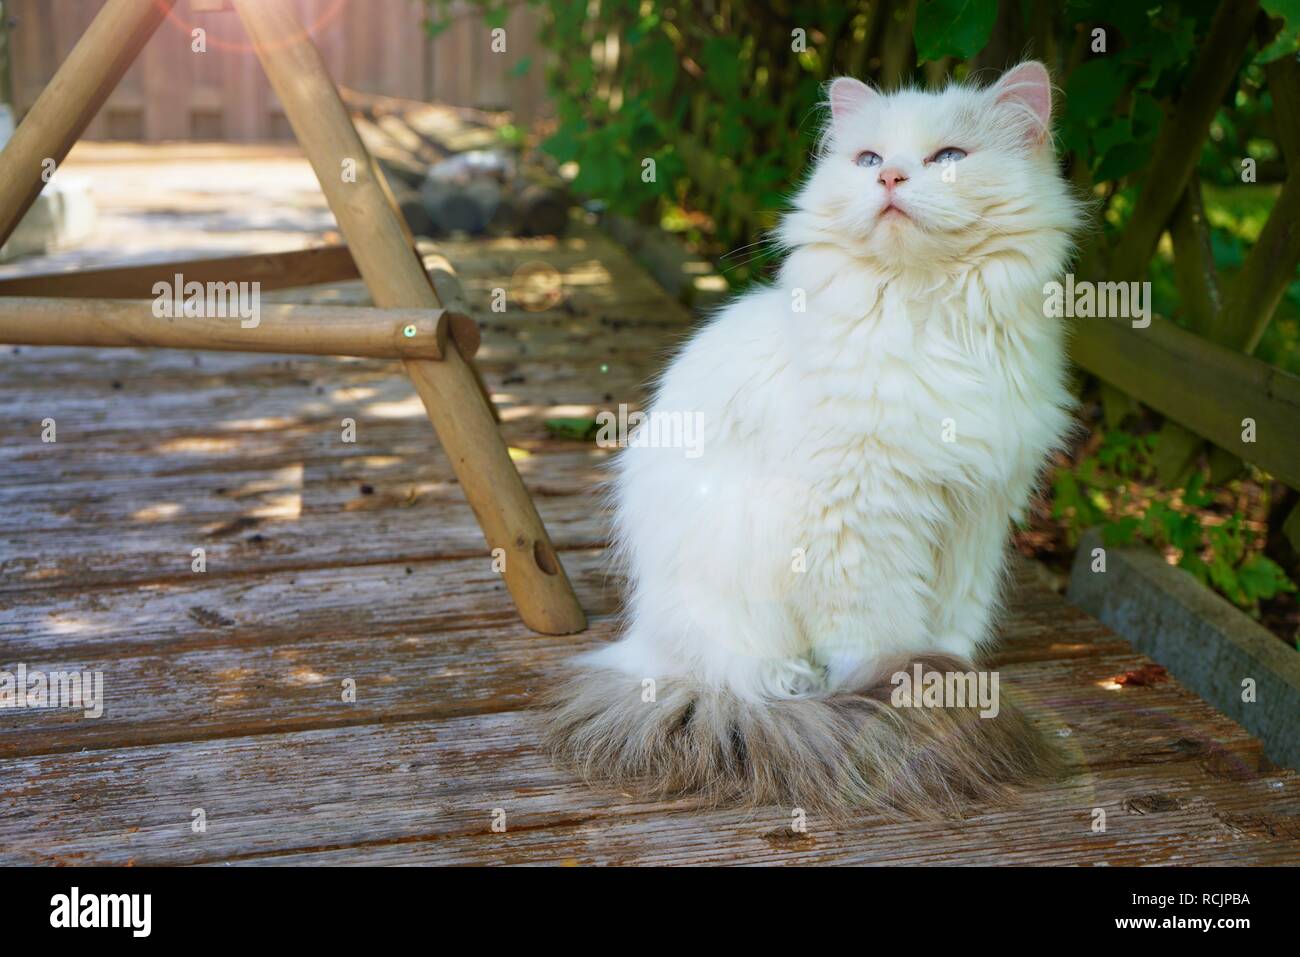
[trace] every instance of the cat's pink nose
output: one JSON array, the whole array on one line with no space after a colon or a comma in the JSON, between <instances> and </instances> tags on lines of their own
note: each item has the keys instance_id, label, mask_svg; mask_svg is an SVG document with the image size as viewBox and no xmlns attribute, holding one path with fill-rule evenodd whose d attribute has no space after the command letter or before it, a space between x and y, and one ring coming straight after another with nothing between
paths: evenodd
<instances>
[{"instance_id":1,"label":"cat's pink nose","mask_svg":"<svg viewBox=\"0 0 1300 957\"><path fill-rule=\"evenodd\" d=\"M907 181L908 177L900 170L896 168L889 167L882 170L878 176L878 182L889 190L893 190L899 182Z\"/></svg>"}]
</instances>

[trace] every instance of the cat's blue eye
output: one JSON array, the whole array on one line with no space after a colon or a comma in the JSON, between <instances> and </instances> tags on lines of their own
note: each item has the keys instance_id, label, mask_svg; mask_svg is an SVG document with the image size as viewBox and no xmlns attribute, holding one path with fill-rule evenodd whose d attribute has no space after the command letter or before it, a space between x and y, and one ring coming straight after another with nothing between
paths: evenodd
<instances>
[{"instance_id":1,"label":"cat's blue eye","mask_svg":"<svg viewBox=\"0 0 1300 957\"><path fill-rule=\"evenodd\" d=\"M855 158L856 165L864 167L872 167L881 165L883 161L880 155L870 151L863 151Z\"/></svg>"},{"instance_id":2,"label":"cat's blue eye","mask_svg":"<svg viewBox=\"0 0 1300 957\"><path fill-rule=\"evenodd\" d=\"M935 153L931 158L930 162L936 162L940 163L953 162L960 160L966 157L967 153L963 150L953 147L946 147Z\"/></svg>"}]
</instances>

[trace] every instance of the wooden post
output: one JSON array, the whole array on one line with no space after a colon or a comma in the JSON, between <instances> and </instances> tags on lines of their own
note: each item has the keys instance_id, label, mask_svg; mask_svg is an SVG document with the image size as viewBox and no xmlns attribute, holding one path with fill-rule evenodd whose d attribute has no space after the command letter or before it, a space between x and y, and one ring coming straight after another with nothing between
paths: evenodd
<instances>
[{"instance_id":1,"label":"wooden post","mask_svg":"<svg viewBox=\"0 0 1300 957\"><path fill-rule=\"evenodd\" d=\"M376 305L389 308L439 308L440 304L403 222L396 213L384 179L362 143L319 54L298 21L288 0L233 0L301 146L307 154ZM505 550L504 579L526 625L537 631L556 635L584 630L586 620L542 523L506 449L468 363L451 348L441 362L409 360L404 363L492 550Z\"/></svg>"},{"instance_id":2,"label":"wooden post","mask_svg":"<svg viewBox=\"0 0 1300 957\"><path fill-rule=\"evenodd\" d=\"M0 244L7 240L46 183L45 172L61 163L155 30L170 11L176 0L108 0L31 108L0 156Z\"/></svg>"},{"instance_id":3,"label":"wooden post","mask_svg":"<svg viewBox=\"0 0 1300 957\"><path fill-rule=\"evenodd\" d=\"M0 342L11 344L104 347L145 347L441 360L454 350L469 357L478 349L478 325L468 316L447 310L407 309L377 309L369 307L258 303L243 316L237 314L239 304L221 299L216 309L226 315L191 316L183 314L157 315L154 300L0 297Z\"/></svg>"}]
</instances>

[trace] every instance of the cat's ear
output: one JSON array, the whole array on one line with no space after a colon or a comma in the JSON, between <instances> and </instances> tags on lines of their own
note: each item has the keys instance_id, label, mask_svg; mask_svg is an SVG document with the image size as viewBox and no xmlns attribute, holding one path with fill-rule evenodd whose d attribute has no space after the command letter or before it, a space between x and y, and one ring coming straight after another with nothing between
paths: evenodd
<instances>
[{"instance_id":1,"label":"cat's ear","mask_svg":"<svg viewBox=\"0 0 1300 957\"><path fill-rule=\"evenodd\" d=\"M848 77L839 77L832 82L829 89L829 101L831 106L833 122L841 122L844 118L857 112L879 95L867 85L858 80Z\"/></svg>"},{"instance_id":2,"label":"cat's ear","mask_svg":"<svg viewBox=\"0 0 1300 957\"><path fill-rule=\"evenodd\" d=\"M1038 145L1045 141L1050 129L1051 107L1051 81L1046 67L1038 61L1027 61L1011 69L1001 77L991 90L996 102L1011 104L1024 113L1026 121L1026 140L1033 145Z\"/></svg>"}]
</instances>

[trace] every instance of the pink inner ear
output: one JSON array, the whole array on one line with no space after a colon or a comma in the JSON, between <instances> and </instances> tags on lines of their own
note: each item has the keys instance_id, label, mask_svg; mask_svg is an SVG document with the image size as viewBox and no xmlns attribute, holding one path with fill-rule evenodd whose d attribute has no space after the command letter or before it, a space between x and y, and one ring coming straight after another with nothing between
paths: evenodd
<instances>
[{"instance_id":1,"label":"pink inner ear","mask_svg":"<svg viewBox=\"0 0 1300 957\"><path fill-rule=\"evenodd\" d=\"M1050 77L1045 67L1036 61L1029 61L1010 70L996 84L996 101L1018 103L1028 107L1038 122L1038 129L1033 131L1032 139L1041 139L1046 133L1050 125L1051 107L1051 90Z\"/></svg>"},{"instance_id":2,"label":"pink inner ear","mask_svg":"<svg viewBox=\"0 0 1300 957\"><path fill-rule=\"evenodd\" d=\"M855 79L848 77L840 77L833 81L830 87L829 95L833 120L838 121L860 109L877 95L869 86Z\"/></svg>"}]
</instances>

